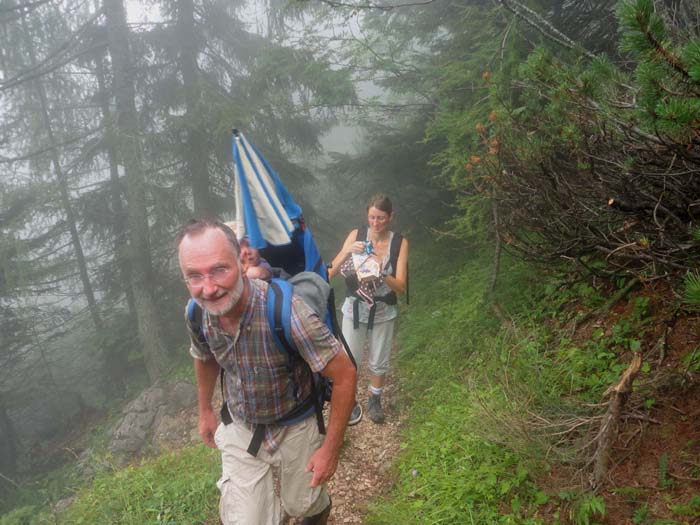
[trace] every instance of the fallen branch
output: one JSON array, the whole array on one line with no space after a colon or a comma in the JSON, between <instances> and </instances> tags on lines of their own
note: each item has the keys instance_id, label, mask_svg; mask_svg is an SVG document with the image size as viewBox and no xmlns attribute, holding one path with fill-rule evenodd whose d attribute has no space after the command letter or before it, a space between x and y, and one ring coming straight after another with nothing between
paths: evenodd
<instances>
[{"instance_id":1,"label":"fallen branch","mask_svg":"<svg viewBox=\"0 0 700 525\"><path fill-rule=\"evenodd\" d=\"M8 477L0 473L0 477L13 485L17 488L19 489L20 487L17 483Z\"/></svg>"},{"instance_id":2,"label":"fallen branch","mask_svg":"<svg viewBox=\"0 0 700 525\"><path fill-rule=\"evenodd\" d=\"M618 424L621 417L621 413L625 403L632 391L632 384L641 367L642 358L640 353L635 353L631 363L623 374L618 383L612 386L605 392L604 397L610 397L607 410L597 437L597 448L593 457L595 462L591 481L592 491L597 491L601 486L608 469L608 464L611 448L617 433Z\"/></svg>"},{"instance_id":3,"label":"fallen branch","mask_svg":"<svg viewBox=\"0 0 700 525\"><path fill-rule=\"evenodd\" d=\"M590 310L585 314L575 318L572 332L574 332L585 322L595 315L606 313L619 301L627 295L640 281L636 278L632 278L626 285L626 286L616 292L600 309L594 310Z\"/></svg>"},{"instance_id":4,"label":"fallen branch","mask_svg":"<svg viewBox=\"0 0 700 525\"><path fill-rule=\"evenodd\" d=\"M678 475L671 472L667 472L667 474L673 478L686 481L693 481L695 482L700 481L700 477L693 477Z\"/></svg>"}]
</instances>

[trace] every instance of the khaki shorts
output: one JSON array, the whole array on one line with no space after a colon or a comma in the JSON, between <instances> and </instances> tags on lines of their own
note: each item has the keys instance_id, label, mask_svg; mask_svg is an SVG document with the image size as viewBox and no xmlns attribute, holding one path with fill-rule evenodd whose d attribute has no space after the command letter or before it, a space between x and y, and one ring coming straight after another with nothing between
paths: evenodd
<instances>
[{"instance_id":1,"label":"khaki shorts","mask_svg":"<svg viewBox=\"0 0 700 525\"><path fill-rule=\"evenodd\" d=\"M325 485L309 488L313 473L304 471L311 456L321 445L323 437L319 434L315 416L289 427L278 450L271 456L262 445L256 458L246 452L253 433L239 422L235 421L228 425L220 424L215 434L215 441L222 454L222 476L216 484L221 493L220 506L220 516L224 525L279 525L282 517L282 507L291 516L311 516L319 513L327 507L330 501ZM272 467L280 468L280 498L274 493Z\"/></svg>"}]
</instances>

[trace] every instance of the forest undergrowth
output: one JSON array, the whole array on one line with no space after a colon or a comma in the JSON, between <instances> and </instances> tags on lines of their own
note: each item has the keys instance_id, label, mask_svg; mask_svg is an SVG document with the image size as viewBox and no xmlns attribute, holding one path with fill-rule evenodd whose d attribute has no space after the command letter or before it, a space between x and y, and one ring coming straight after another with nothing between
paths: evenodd
<instances>
[{"instance_id":1,"label":"forest undergrowth","mask_svg":"<svg viewBox=\"0 0 700 525\"><path fill-rule=\"evenodd\" d=\"M452 242L422 247L412 266L414 298L401 320L399 366L401 396L410 415L402 436L402 451L396 463L394 493L373 505L367 524L454 524L683 524L700 522L699 465L692 459L700 444L700 435L691 423L697 414L699 356L697 318L668 287L647 283L639 286L627 279L601 280L585 274L571 278L504 257L494 298L508 318L504 324L491 311L487 287L491 276L490 248L482 246L466 252ZM635 354L642 357L640 369L609 449L599 450L611 390L626 372ZM599 454L607 456L607 469L599 487L592 488L593 471ZM625 290L617 301L609 302L617 290Z\"/></svg>"},{"instance_id":2,"label":"forest undergrowth","mask_svg":"<svg viewBox=\"0 0 700 525\"><path fill-rule=\"evenodd\" d=\"M485 245L466 246L453 241L415 242L411 265L411 300L400 318L395 391L396 411L402 413L398 457L385 477L388 489L368 505L367 524L674 524L699 522L700 435L693 424L699 413L700 330L696 314L687 311L669 288L651 284L629 286L629 280L597 280L585 275L572 280L504 256L494 298L507 318L500 321L490 308L491 250ZM171 524L216 523L216 487L218 454L198 444L114 471L106 468L81 490L65 512L37 514L35 507L23 507L1 518L0 525L59 523ZM641 366L609 452L610 461L602 485L593 491L590 484L597 442L608 401L605 392L619 381L636 353L642 356ZM630 291L613 304L608 298L622 288Z\"/></svg>"}]
</instances>

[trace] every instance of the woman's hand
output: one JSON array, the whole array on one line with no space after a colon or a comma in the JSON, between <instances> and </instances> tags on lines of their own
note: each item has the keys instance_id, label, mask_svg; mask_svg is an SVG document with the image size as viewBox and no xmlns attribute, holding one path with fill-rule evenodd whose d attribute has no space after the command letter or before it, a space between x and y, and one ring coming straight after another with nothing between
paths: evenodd
<instances>
[{"instance_id":1,"label":"woman's hand","mask_svg":"<svg viewBox=\"0 0 700 525\"><path fill-rule=\"evenodd\" d=\"M364 246L364 242L355 240L357 235L357 228L349 233L341 249L333 260L328 272L330 278L339 274L341 265L347 257L349 253L362 253Z\"/></svg>"},{"instance_id":2,"label":"woman's hand","mask_svg":"<svg viewBox=\"0 0 700 525\"><path fill-rule=\"evenodd\" d=\"M360 254L365 252L365 242L363 241L356 241L351 244L351 245L349 249L349 253L351 253Z\"/></svg>"}]
</instances>

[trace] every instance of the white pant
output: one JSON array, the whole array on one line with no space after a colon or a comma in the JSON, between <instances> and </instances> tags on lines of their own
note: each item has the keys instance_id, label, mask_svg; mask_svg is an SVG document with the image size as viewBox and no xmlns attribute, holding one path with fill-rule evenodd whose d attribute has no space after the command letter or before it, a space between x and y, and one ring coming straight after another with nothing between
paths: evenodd
<instances>
[{"instance_id":1,"label":"white pant","mask_svg":"<svg viewBox=\"0 0 700 525\"><path fill-rule=\"evenodd\" d=\"M222 454L222 478L216 483L221 493L220 506L220 516L224 525L279 525L282 517L281 504L290 516L311 516L319 513L327 507L330 501L325 485L309 488L313 473L303 472L311 456L321 446L322 438L319 433L315 417L310 417L289 428L278 450L272 456L261 446L256 458L247 452L253 433L245 426L235 421L228 425L220 424L215 434L215 441ZM272 467L280 467L280 499L274 494Z\"/></svg>"},{"instance_id":2,"label":"white pant","mask_svg":"<svg viewBox=\"0 0 700 525\"><path fill-rule=\"evenodd\" d=\"M342 327L343 334L359 369L364 357L365 342L369 341L369 371L376 376L384 376L389 370L389 364L395 319L383 322L374 322L372 330L368 330L368 323L359 323L359 329L353 329L353 319L349 316L343 316Z\"/></svg>"}]
</instances>

